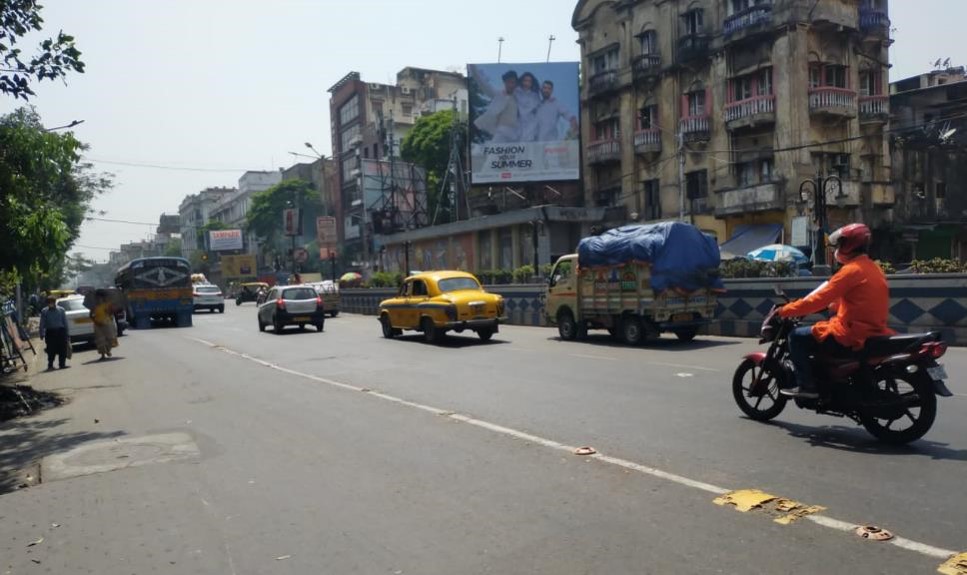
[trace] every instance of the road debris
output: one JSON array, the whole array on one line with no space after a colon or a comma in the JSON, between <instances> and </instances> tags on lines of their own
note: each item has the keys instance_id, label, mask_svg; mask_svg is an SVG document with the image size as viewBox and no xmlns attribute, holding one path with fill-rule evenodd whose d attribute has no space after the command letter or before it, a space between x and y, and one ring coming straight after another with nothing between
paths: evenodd
<instances>
[{"instance_id":1,"label":"road debris","mask_svg":"<svg viewBox=\"0 0 967 575\"><path fill-rule=\"evenodd\" d=\"M825 510L825 507L819 506L810 506L788 499L781 498L775 501L775 508L777 512L785 514L774 519L775 522L784 525L788 525L802 518Z\"/></svg>"},{"instance_id":2,"label":"road debris","mask_svg":"<svg viewBox=\"0 0 967 575\"><path fill-rule=\"evenodd\" d=\"M284 555L274 558L278 561L286 560L292 557L291 556L291 555Z\"/></svg>"},{"instance_id":3,"label":"road debris","mask_svg":"<svg viewBox=\"0 0 967 575\"><path fill-rule=\"evenodd\" d=\"M748 489L733 491L725 494L715 499L714 503L721 506L732 505L739 511L743 513L762 506L762 504L775 500L777 497L757 489Z\"/></svg>"},{"instance_id":4,"label":"road debris","mask_svg":"<svg viewBox=\"0 0 967 575\"><path fill-rule=\"evenodd\" d=\"M40 537L40 538L28 544L27 547L32 547L40 544L44 542L44 537Z\"/></svg>"},{"instance_id":5,"label":"road debris","mask_svg":"<svg viewBox=\"0 0 967 575\"><path fill-rule=\"evenodd\" d=\"M773 517L774 522L784 525L788 525L802 518L825 510L823 506L807 505L791 499L778 497L757 489L746 489L727 493L715 499L714 503L721 506L729 505L734 506L736 510L744 513L758 509Z\"/></svg>"},{"instance_id":6,"label":"road debris","mask_svg":"<svg viewBox=\"0 0 967 575\"><path fill-rule=\"evenodd\" d=\"M854 533L862 538L877 541L886 541L891 539L894 537L892 533L879 527L872 525L858 526L854 532Z\"/></svg>"},{"instance_id":7,"label":"road debris","mask_svg":"<svg viewBox=\"0 0 967 575\"><path fill-rule=\"evenodd\" d=\"M939 567L937 571L943 575L967 575L967 553L962 553L952 557L946 562Z\"/></svg>"}]
</instances>

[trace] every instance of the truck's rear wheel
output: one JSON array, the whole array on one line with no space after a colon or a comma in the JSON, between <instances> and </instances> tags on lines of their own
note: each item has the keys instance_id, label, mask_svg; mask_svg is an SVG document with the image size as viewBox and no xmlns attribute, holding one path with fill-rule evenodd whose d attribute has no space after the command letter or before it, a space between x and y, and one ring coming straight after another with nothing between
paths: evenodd
<instances>
[{"instance_id":1,"label":"truck's rear wheel","mask_svg":"<svg viewBox=\"0 0 967 575\"><path fill-rule=\"evenodd\" d=\"M689 328L684 328L676 330L674 332L676 336L680 341L685 342L690 342L695 339L698 332L698 327L691 327Z\"/></svg>"},{"instance_id":2,"label":"truck's rear wheel","mask_svg":"<svg viewBox=\"0 0 967 575\"><path fill-rule=\"evenodd\" d=\"M620 329L621 337L623 342L631 346L639 345L643 342L645 335L642 323L637 316L627 315L622 319Z\"/></svg>"},{"instance_id":3,"label":"truck's rear wheel","mask_svg":"<svg viewBox=\"0 0 967 575\"><path fill-rule=\"evenodd\" d=\"M576 339L578 334L578 326L572 313L568 310L563 310L558 313L557 320L560 338L566 341L572 341Z\"/></svg>"}]
</instances>

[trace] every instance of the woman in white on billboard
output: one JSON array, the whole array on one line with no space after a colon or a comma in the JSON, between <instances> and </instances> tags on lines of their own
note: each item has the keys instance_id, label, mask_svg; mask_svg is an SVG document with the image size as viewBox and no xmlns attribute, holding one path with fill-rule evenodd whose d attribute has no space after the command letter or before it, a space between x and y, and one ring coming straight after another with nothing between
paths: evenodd
<instances>
[{"instance_id":1,"label":"woman in white on billboard","mask_svg":"<svg viewBox=\"0 0 967 575\"><path fill-rule=\"evenodd\" d=\"M535 76L529 72L524 72L519 79L519 85L515 90L514 94L517 101L519 121L521 133L521 142L535 142L539 140L538 110L542 102L539 84Z\"/></svg>"},{"instance_id":2,"label":"woman in white on billboard","mask_svg":"<svg viewBox=\"0 0 967 575\"><path fill-rule=\"evenodd\" d=\"M474 120L475 127L492 135L491 143L513 143L520 142L521 131L518 108L518 101L515 94L518 87L518 78L516 72L509 70L502 75L503 90L497 91L491 86L482 72L475 65L469 68L473 75L477 85L484 94L492 99L483 114Z\"/></svg>"}]
</instances>

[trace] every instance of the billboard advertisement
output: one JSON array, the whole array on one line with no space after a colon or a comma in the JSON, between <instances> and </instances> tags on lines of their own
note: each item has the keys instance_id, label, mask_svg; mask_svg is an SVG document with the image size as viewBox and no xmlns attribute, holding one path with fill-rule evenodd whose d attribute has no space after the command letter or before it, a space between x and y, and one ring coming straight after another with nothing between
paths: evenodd
<instances>
[{"instance_id":1,"label":"billboard advertisement","mask_svg":"<svg viewBox=\"0 0 967 575\"><path fill-rule=\"evenodd\" d=\"M234 279L255 277L257 273L255 255L224 255L220 257L222 275L227 279Z\"/></svg>"},{"instance_id":2,"label":"billboard advertisement","mask_svg":"<svg viewBox=\"0 0 967 575\"><path fill-rule=\"evenodd\" d=\"M580 127L578 63L468 64L470 111L471 164L473 184L576 180L580 178Z\"/></svg>"},{"instance_id":3,"label":"billboard advertisement","mask_svg":"<svg viewBox=\"0 0 967 575\"><path fill-rule=\"evenodd\" d=\"M336 218L331 216L321 216L316 218L317 243L321 246L330 246L334 245L338 242Z\"/></svg>"},{"instance_id":4,"label":"billboard advertisement","mask_svg":"<svg viewBox=\"0 0 967 575\"><path fill-rule=\"evenodd\" d=\"M300 210L292 208L283 209L283 228L285 236L296 236L301 235L301 215Z\"/></svg>"},{"instance_id":5,"label":"billboard advertisement","mask_svg":"<svg viewBox=\"0 0 967 575\"><path fill-rule=\"evenodd\" d=\"M228 229L226 230L215 230L209 231L209 247L210 251L230 251L243 249L243 237L241 229Z\"/></svg>"}]
</instances>

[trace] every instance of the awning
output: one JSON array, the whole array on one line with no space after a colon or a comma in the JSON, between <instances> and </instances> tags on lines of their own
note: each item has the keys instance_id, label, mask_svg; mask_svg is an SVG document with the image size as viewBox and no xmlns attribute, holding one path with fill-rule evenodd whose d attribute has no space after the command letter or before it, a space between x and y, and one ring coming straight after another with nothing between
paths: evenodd
<instances>
[{"instance_id":1,"label":"awning","mask_svg":"<svg viewBox=\"0 0 967 575\"><path fill-rule=\"evenodd\" d=\"M719 246L723 260L739 257L744 257L750 252L761 247L777 243L783 231L783 224L749 224L738 226L730 239Z\"/></svg>"}]
</instances>

